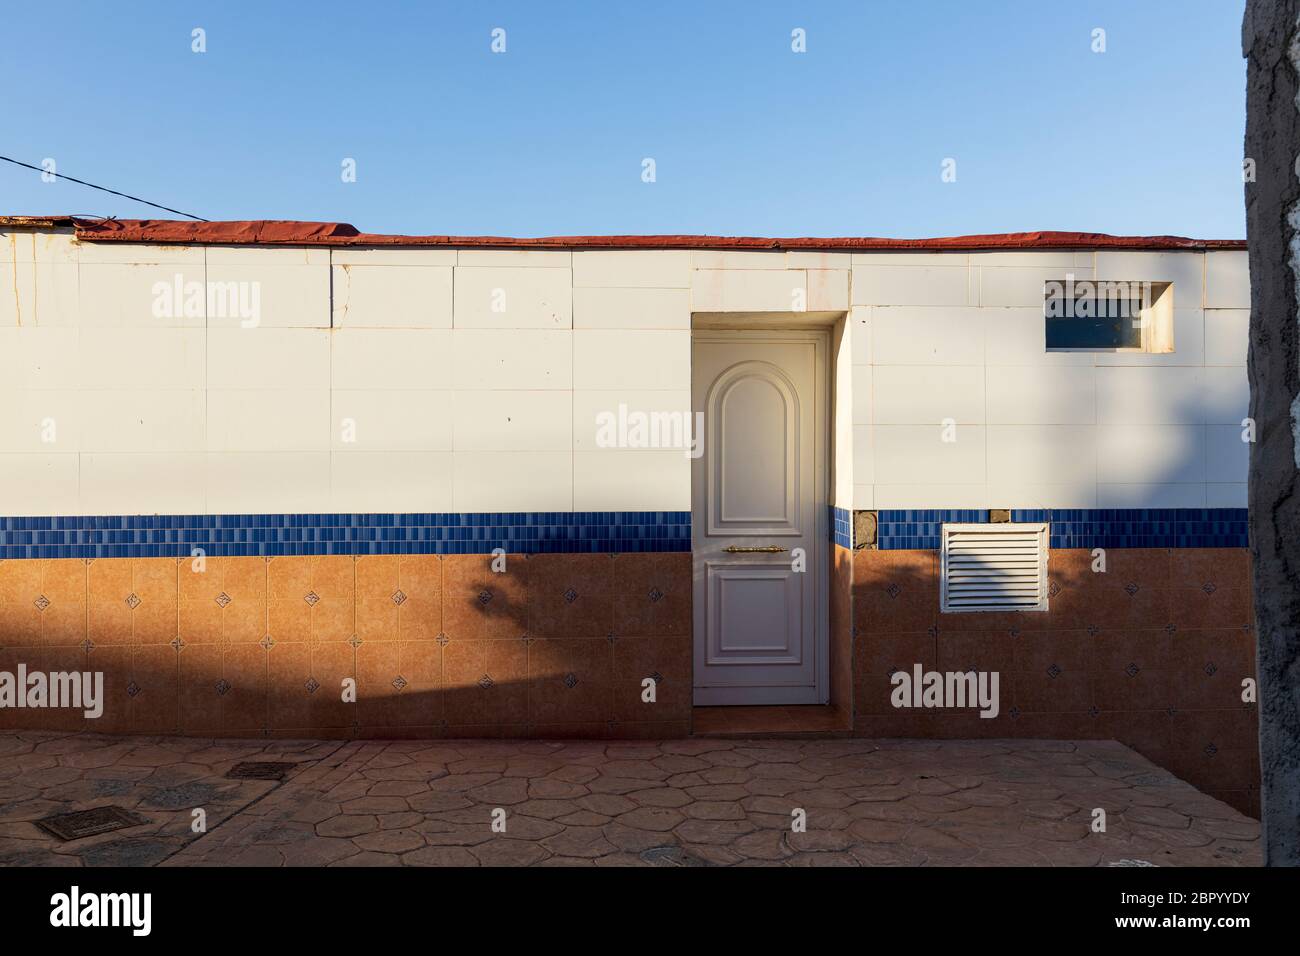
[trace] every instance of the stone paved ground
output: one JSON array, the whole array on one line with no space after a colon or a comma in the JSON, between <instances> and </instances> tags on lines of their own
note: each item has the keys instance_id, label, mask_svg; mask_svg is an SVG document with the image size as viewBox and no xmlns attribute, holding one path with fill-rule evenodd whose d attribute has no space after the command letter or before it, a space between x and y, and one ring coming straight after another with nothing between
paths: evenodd
<instances>
[{"instance_id":1,"label":"stone paved ground","mask_svg":"<svg viewBox=\"0 0 1300 956\"><path fill-rule=\"evenodd\" d=\"M0 734L0 865L611 865L1139 865L1259 865L1258 823L1180 781L1127 748L1114 742L686 739L657 742L562 741L424 741L380 742L254 741L10 732ZM111 804L131 808L149 823L63 844L32 824L48 814ZM224 779L235 761L282 760L299 764L282 783ZM1106 833L1091 832L1093 807L1106 810ZM206 812L207 833L192 833L193 809ZM807 832L791 832L794 809L806 811ZM504 811L505 833L491 829L495 810Z\"/></svg>"}]
</instances>

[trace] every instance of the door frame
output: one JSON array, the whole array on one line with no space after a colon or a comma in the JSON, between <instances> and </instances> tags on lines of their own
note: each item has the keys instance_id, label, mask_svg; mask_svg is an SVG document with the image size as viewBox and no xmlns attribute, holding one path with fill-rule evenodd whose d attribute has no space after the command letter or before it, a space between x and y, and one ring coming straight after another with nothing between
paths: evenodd
<instances>
[{"instance_id":1,"label":"door frame","mask_svg":"<svg viewBox=\"0 0 1300 956\"><path fill-rule=\"evenodd\" d=\"M780 706L816 706L829 704L830 599L830 513L832 464L829 354L832 330L826 327L802 328L749 328L732 329L698 328L692 330L691 349L691 380L692 402L695 391L695 343L702 342L725 344L754 343L810 342L815 346L813 453L813 544L807 557L815 578L815 630L812 643L814 657L815 703L808 705L775 705ZM700 641L707 639L706 602L695 599L704 570L698 536L707 531L697 516L702 502L697 501L694 469L691 478L692 584L692 662ZM713 696L731 697L735 700L715 700L706 706L764 706L766 702L743 699L755 688L733 688ZM696 690L692 665L692 702Z\"/></svg>"}]
</instances>

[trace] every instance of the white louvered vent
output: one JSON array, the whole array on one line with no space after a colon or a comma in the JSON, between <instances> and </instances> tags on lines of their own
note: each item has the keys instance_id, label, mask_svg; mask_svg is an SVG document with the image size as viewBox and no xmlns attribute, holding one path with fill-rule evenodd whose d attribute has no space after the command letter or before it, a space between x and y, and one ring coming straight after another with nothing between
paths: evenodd
<instances>
[{"instance_id":1,"label":"white louvered vent","mask_svg":"<svg viewBox=\"0 0 1300 956\"><path fill-rule=\"evenodd\" d=\"M946 612L1023 610L1027 611L1048 610L1047 555L1048 533L1046 524L948 524L943 526L942 548L941 609Z\"/></svg>"}]
</instances>

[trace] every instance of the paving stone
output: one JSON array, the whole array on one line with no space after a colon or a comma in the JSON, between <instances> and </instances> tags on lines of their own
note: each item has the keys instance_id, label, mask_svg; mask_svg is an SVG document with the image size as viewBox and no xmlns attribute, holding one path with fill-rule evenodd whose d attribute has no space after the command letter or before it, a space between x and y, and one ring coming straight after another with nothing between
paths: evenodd
<instances>
[{"instance_id":1,"label":"paving stone","mask_svg":"<svg viewBox=\"0 0 1300 956\"><path fill-rule=\"evenodd\" d=\"M314 824L342 813L339 803L316 799L310 799L294 808L289 819L294 821Z\"/></svg>"},{"instance_id":2,"label":"paving stone","mask_svg":"<svg viewBox=\"0 0 1300 956\"><path fill-rule=\"evenodd\" d=\"M603 814L596 813L583 809L579 809L573 812L557 818L554 822L566 826L585 826L600 827L612 821L613 817Z\"/></svg>"},{"instance_id":3,"label":"paving stone","mask_svg":"<svg viewBox=\"0 0 1300 956\"><path fill-rule=\"evenodd\" d=\"M479 860L468 849L458 846L431 846L403 854L400 858L403 865L410 866L442 866L459 867L466 866L475 867L480 865Z\"/></svg>"},{"instance_id":4,"label":"paving stone","mask_svg":"<svg viewBox=\"0 0 1300 956\"><path fill-rule=\"evenodd\" d=\"M742 857L760 860L776 861L791 856L793 852L786 842L786 832L779 830L762 830L740 836L732 843L731 848Z\"/></svg>"},{"instance_id":5,"label":"paving stone","mask_svg":"<svg viewBox=\"0 0 1300 956\"><path fill-rule=\"evenodd\" d=\"M470 852L483 866L529 866L537 864L546 858L548 852L537 843L527 839L516 839L498 838L471 848Z\"/></svg>"},{"instance_id":6,"label":"paving stone","mask_svg":"<svg viewBox=\"0 0 1300 956\"><path fill-rule=\"evenodd\" d=\"M329 867L386 867L401 865L401 858L395 854L367 851L347 857L330 864Z\"/></svg>"},{"instance_id":7,"label":"paving stone","mask_svg":"<svg viewBox=\"0 0 1300 956\"><path fill-rule=\"evenodd\" d=\"M685 843L723 845L731 843L738 837L754 831L755 825L747 821L727 821L689 820L674 829L675 834Z\"/></svg>"},{"instance_id":8,"label":"paving stone","mask_svg":"<svg viewBox=\"0 0 1300 956\"><path fill-rule=\"evenodd\" d=\"M529 799L529 789L527 780L518 778L507 778L497 780L485 785L474 788L467 792L467 796L477 801L496 805L505 806L520 804Z\"/></svg>"},{"instance_id":9,"label":"paving stone","mask_svg":"<svg viewBox=\"0 0 1300 956\"><path fill-rule=\"evenodd\" d=\"M1125 812L1123 816L1126 823L1166 828L1181 829L1187 828L1191 822L1189 817L1167 808L1151 806L1141 806L1132 808Z\"/></svg>"},{"instance_id":10,"label":"paving stone","mask_svg":"<svg viewBox=\"0 0 1300 956\"><path fill-rule=\"evenodd\" d=\"M378 815L380 830L400 829L416 825L426 819L422 813L409 811Z\"/></svg>"},{"instance_id":11,"label":"paving stone","mask_svg":"<svg viewBox=\"0 0 1300 956\"><path fill-rule=\"evenodd\" d=\"M1259 823L1204 795L1115 742L895 740L449 741L239 741L0 731L0 865L395 866L730 866L1107 865L1137 858L1161 866L1259 866ZM63 844L31 823L51 813L112 803L147 815L148 824ZM303 764L284 783L224 780L235 761L276 759ZM197 805L208 810L208 832L194 834L189 811ZM1108 833L1092 833L1091 807L1108 809ZM807 811L807 832L792 833L792 810ZM505 833L493 832L493 810L505 808Z\"/></svg>"},{"instance_id":12,"label":"paving stone","mask_svg":"<svg viewBox=\"0 0 1300 956\"><path fill-rule=\"evenodd\" d=\"M786 836L786 844L797 853L843 851L849 849L855 842L854 836L846 831L840 830L814 829L810 827L806 832L792 832Z\"/></svg>"},{"instance_id":13,"label":"paving stone","mask_svg":"<svg viewBox=\"0 0 1300 956\"><path fill-rule=\"evenodd\" d=\"M685 806L682 811L687 817L709 820L736 820L745 819L746 815L745 810L740 803L727 801L698 801Z\"/></svg>"},{"instance_id":14,"label":"paving stone","mask_svg":"<svg viewBox=\"0 0 1300 956\"><path fill-rule=\"evenodd\" d=\"M605 838L620 850L635 854L651 848L664 845L671 837L663 831L642 829L626 825L618 820L601 828Z\"/></svg>"},{"instance_id":15,"label":"paving stone","mask_svg":"<svg viewBox=\"0 0 1300 956\"><path fill-rule=\"evenodd\" d=\"M798 853L786 860L784 865L791 866L822 867L861 867L861 862L849 852L812 852L810 853Z\"/></svg>"},{"instance_id":16,"label":"paving stone","mask_svg":"<svg viewBox=\"0 0 1300 956\"><path fill-rule=\"evenodd\" d=\"M315 831L319 836L348 838L375 831L379 828L378 820L376 816L369 814L343 814L321 821L315 825Z\"/></svg>"},{"instance_id":17,"label":"paving stone","mask_svg":"<svg viewBox=\"0 0 1300 956\"><path fill-rule=\"evenodd\" d=\"M540 843L544 848L559 857L568 857L591 858L614 852L617 848L605 838L601 829L594 827L569 827L560 833L547 838Z\"/></svg>"},{"instance_id":18,"label":"paving stone","mask_svg":"<svg viewBox=\"0 0 1300 956\"><path fill-rule=\"evenodd\" d=\"M686 792L694 801L740 801L749 795L749 791L739 784L723 784L721 785L708 785L687 787Z\"/></svg>"},{"instance_id":19,"label":"paving stone","mask_svg":"<svg viewBox=\"0 0 1300 956\"><path fill-rule=\"evenodd\" d=\"M679 808L692 802L692 799L685 791L669 787L662 787L653 789L637 790L626 794L627 798L640 806L668 808Z\"/></svg>"},{"instance_id":20,"label":"paving stone","mask_svg":"<svg viewBox=\"0 0 1300 956\"><path fill-rule=\"evenodd\" d=\"M178 841L144 838L128 838L91 847L78 854L85 866L155 866L180 849L181 845Z\"/></svg>"},{"instance_id":21,"label":"paving stone","mask_svg":"<svg viewBox=\"0 0 1300 956\"><path fill-rule=\"evenodd\" d=\"M586 795L590 792L585 785L548 777L539 779L530 779L528 786L528 796L535 799L574 799Z\"/></svg>"},{"instance_id":22,"label":"paving stone","mask_svg":"<svg viewBox=\"0 0 1300 956\"><path fill-rule=\"evenodd\" d=\"M624 796L612 794L590 794L577 799L576 804L586 810L612 817L628 812L637 808L638 804Z\"/></svg>"},{"instance_id":23,"label":"paving stone","mask_svg":"<svg viewBox=\"0 0 1300 956\"><path fill-rule=\"evenodd\" d=\"M308 842L300 843L277 848L282 855L286 866L324 866L357 853L357 847L351 840L339 839L318 838Z\"/></svg>"},{"instance_id":24,"label":"paving stone","mask_svg":"<svg viewBox=\"0 0 1300 956\"><path fill-rule=\"evenodd\" d=\"M686 819L682 813L670 808L660 807L639 807L638 809L630 811L619 816L617 822L627 827L652 831L665 832L670 830L682 823Z\"/></svg>"},{"instance_id":25,"label":"paving stone","mask_svg":"<svg viewBox=\"0 0 1300 956\"><path fill-rule=\"evenodd\" d=\"M364 850L398 854L423 847L426 843L423 835L411 829L396 829L392 830L382 830L357 836L351 841Z\"/></svg>"}]
</instances>

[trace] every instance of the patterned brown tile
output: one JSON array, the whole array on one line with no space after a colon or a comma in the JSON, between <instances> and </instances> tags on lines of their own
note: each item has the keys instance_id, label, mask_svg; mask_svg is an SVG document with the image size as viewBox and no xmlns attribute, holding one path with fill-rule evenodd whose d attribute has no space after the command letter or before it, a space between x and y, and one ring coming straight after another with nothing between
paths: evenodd
<instances>
[{"instance_id":1,"label":"patterned brown tile","mask_svg":"<svg viewBox=\"0 0 1300 956\"><path fill-rule=\"evenodd\" d=\"M87 670L87 651L79 647L67 646L48 646L20 650L20 660L26 663L29 672L81 672ZM84 715L85 708L47 708L21 709L19 727L74 731L86 729L88 723L93 725L94 721L87 721Z\"/></svg>"},{"instance_id":2,"label":"patterned brown tile","mask_svg":"<svg viewBox=\"0 0 1300 956\"><path fill-rule=\"evenodd\" d=\"M616 555L613 560L614 633L619 636L649 636L662 635L685 636L691 634L692 582L692 556L684 553L627 553Z\"/></svg>"},{"instance_id":3,"label":"patterned brown tile","mask_svg":"<svg viewBox=\"0 0 1300 956\"><path fill-rule=\"evenodd\" d=\"M1099 675L1111 675L1124 672L1131 664L1145 670L1167 670L1172 663L1170 634L1162 629L1130 630L1101 629L1091 639L1091 656L1090 670Z\"/></svg>"},{"instance_id":4,"label":"patterned brown tile","mask_svg":"<svg viewBox=\"0 0 1300 956\"><path fill-rule=\"evenodd\" d=\"M1170 622L1170 610L1171 591L1167 588L1156 588L1138 581L1138 575L1118 576L1113 571L1088 590L1089 609L1085 617L1089 626L1096 626L1106 630L1128 630L1165 628Z\"/></svg>"},{"instance_id":5,"label":"patterned brown tile","mask_svg":"<svg viewBox=\"0 0 1300 956\"><path fill-rule=\"evenodd\" d=\"M861 550L854 554L853 604L855 625L860 633L893 633L926 630L937 625L939 611L939 592L936 564L936 551L881 551Z\"/></svg>"},{"instance_id":6,"label":"patterned brown tile","mask_svg":"<svg viewBox=\"0 0 1300 956\"><path fill-rule=\"evenodd\" d=\"M195 571L191 561L183 561L179 568L178 634L188 643L220 643L223 639L223 608L219 601L227 597L224 587L224 567L220 557L205 560L202 571Z\"/></svg>"},{"instance_id":7,"label":"patterned brown tile","mask_svg":"<svg viewBox=\"0 0 1300 956\"><path fill-rule=\"evenodd\" d=\"M403 726L439 726L445 719L445 691L443 679L443 647L432 641L417 640L400 642L400 673L406 683L400 694L399 723Z\"/></svg>"},{"instance_id":8,"label":"patterned brown tile","mask_svg":"<svg viewBox=\"0 0 1300 956\"><path fill-rule=\"evenodd\" d=\"M32 560L8 560L0 562L0 601L12 601L27 602L34 601L40 592L42 573L41 561Z\"/></svg>"},{"instance_id":9,"label":"patterned brown tile","mask_svg":"<svg viewBox=\"0 0 1300 956\"><path fill-rule=\"evenodd\" d=\"M656 637L626 638L620 637L613 642L613 675L618 678L641 679L656 673L666 677L679 678L689 683L692 676L692 640L688 637Z\"/></svg>"},{"instance_id":10,"label":"patterned brown tile","mask_svg":"<svg viewBox=\"0 0 1300 956\"><path fill-rule=\"evenodd\" d=\"M310 558L312 584L311 589L302 599L308 607L311 618L311 639L314 643L347 641L356 633L355 590L355 563L350 556L318 556Z\"/></svg>"},{"instance_id":11,"label":"patterned brown tile","mask_svg":"<svg viewBox=\"0 0 1300 956\"><path fill-rule=\"evenodd\" d=\"M222 725L222 696L217 690L224 677L223 647L215 644L186 645L179 654L179 691L181 730L188 735L218 734Z\"/></svg>"},{"instance_id":12,"label":"patterned brown tile","mask_svg":"<svg viewBox=\"0 0 1300 956\"><path fill-rule=\"evenodd\" d=\"M614 632L613 599L614 559L604 554L542 554L529 558L529 635L536 637L605 637Z\"/></svg>"},{"instance_id":13,"label":"patterned brown tile","mask_svg":"<svg viewBox=\"0 0 1300 956\"><path fill-rule=\"evenodd\" d=\"M221 608L223 641L231 644L260 643L267 634L267 576L269 565L263 558L253 557L223 558L223 586L222 593L230 600L222 600L218 594L213 600Z\"/></svg>"},{"instance_id":14,"label":"patterned brown tile","mask_svg":"<svg viewBox=\"0 0 1300 956\"><path fill-rule=\"evenodd\" d=\"M77 646L85 639L88 633L87 610L87 565L80 559L52 559L39 562L42 567L41 594L51 603L39 613L40 643L50 646Z\"/></svg>"},{"instance_id":15,"label":"patterned brown tile","mask_svg":"<svg viewBox=\"0 0 1300 956\"><path fill-rule=\"evenodd\" d=\"M442 579L443 559L436 555L402 555L399 560L398 584L403 597L398 606L399 637L404 641L435 641L442 632Z\"/></svg>"},{"instance_id":16,"label":"patterned brown tile","mask_svg":"<svg viewBox=\"0 0 1300 956\"><path fill-rule=\"evenodd\" d=\"M173 558L132 559L132 591L140 601L132 610L133 644L168 644L176 638L178 631L178 561Z\"/></svg>"},{"instance_id":17,"label":"patterned brown tile","mask_svg":"<svg viewBox=\"0 0 1300 956\"><path fill-rule=\"evenodd\" d=\"M521 555L505 555L504 572L494 572L492 556L474 555L447 555L442 562L442 631L453 640L519 639L529 631L529 586L534 563Z\"/></svg>"},{"instance_id":18,"label":"patterned brown tile","mask_svg":"<svg viewBox=\"0 0 1300 956\"><path fill-rule=\"evenodd\" d=\"M355 649L349 644L313 642L311 646L311 675L322 687L308 698L310 726L322 728L339 728L351 726L356 720L356 705L343 699L343 682L345 678L356 679Z\"/></svg>"},{"instance_id":19,"label":"patterned brown tile","mask_svg":"<svg viewBox=\"0 0 1300 956\"><path fill-rule=\"evenodd\" d=\"M130 698L131 730L136 733L177 733L179 723L179 700L178 653L171 646L141 645L132 648L132 682L135 692Z\"/></svg>"},{"instance_id":20,"label":"patterned brown tile","mask_svg":"<svg viewBox=\"0 0 1300 956\"><path fill-rule=\"evenodd\" d=\"M1172 602L1170 620L1178 629L1205 628L1240 628L1253 622L1251 591L1246 588L1221 587L1210 584L1189 588L1175 588L1170 593Z\"/></svg>"},{"instance_id":21,"label":"patterned brown tile","mask_svg":"<svg viewBox=\"0 0 1300 956\"><path fill-rule=\"evenodd\" d=\"M1094 668L1090 676L1093 702L1102 711L1165 710L1171 706L1176 695L1171 670L1142 667L1134 662L1123 666L1118 665L1104 669Z\"/></svg>"},{"instance_id":22,"label":"patterned brown tile","mask_svg":"<svg viewBox=\"0 0 1300 956\"><path fill-rule=\"evenodd\" d=\"M43 612L36 605L36 599L41 596L38 588L34 593L29 591L9 591L0 603L0 634L4 635L3 644L13 647L24 646L39 646L41 642L41 616ZM0 566L20 563L16 561L0 562Z\"/></svg>"},{"instance_id":23,"label":"patterned brown tile","mask_svg":"<svg viewBox=\"0 0 1300 956\"><path fill-rule=\"evenodd\" d=\"M365 640L356 650L357 690L357 719L361 724L371 726L397 726L400 722L400 694L407 684L402 672L401 647L397 641ZM394 561L393 584L396 579L396 569ZM398 681L400 687L393 682Z\"/></svg>"},{"instance_id":24,"label":"patterned brown tile","mask_svg":"<svg viewBox=\"0 0 1300 956\"><path fill-rule=\"evenodd\" d=\"M1009 686L1003 684L1002 693L1005 708L1009 702L1023 713L1086 713L1093 705L1093 689L1089 674L1084 668L1068 669L1058 665L1049 665L1047 669L1015 671Z\"/></svg>"},{"instance_id":25,"label":"patterned brown tile","mask_svg":"<svg viewBox=\"0 0 1300 956\"><path fill-rule=\"evenodd\" d=\"M101 559L94 560L88 567L88 638L97 645L127 645L133 643L133 612L126 599L133 591L132 563L130 559Z\"/></svg>"},{"instance_id":26,"label":"patterned brown tile","mask_svg":"<svg viewBox=\"0 0 1300 956\"><path fill-rule=\"evenodd\" d=\"M689 680L665 676L657 680L652 677L637 679L616 679L611 682L611 695L612 719L619 722L670 721L685 721L691 719L693 690ZM643 682L648 679L653 681L653 700L647 700L649 688Z\"/></svg>"},{"instance_id":27,"label":"patterned brown tile","mask_svg":"<svg viewBox=\"0 0 1300 956\"><path fill-rule=\"evenodd\" d=\"M960 671L975 670L1008 673L1014 669L1013 638L1008 630L988 631L955 631L941 629L937 637L938 669L944 671Z\"/></svg>"},{"instance_id":28,"label":"patterned brown tile","mask_svg":"<svg viewBox=\"0 0 1300 956\"><path fill-rule=\"evenodd\" d=\"M1115 740L1137 749L1141 752L1167 752L1173 744L1173 717L1165 710L1110 711L1106 710L1097 715L1097 726L1101 737Z\"/></svg>"},{"instance_id":29,"label":"patterned brown tile","mask_svg":"<svg viewBox=\"0 0 1300 956\"><path fill-rule=\"evenodd\" d=\"M133 647L123 646L97 646L87 653L86 666L91 672L103 674L103 690L102 713L100 717L86 720L86 727L96 733L128 733L134 729L132 715L134 700L130 690L134 681ZM173 686L176 684L173 667Z\"/></svg>"},{"instance_id":30,"label":"patterned brown tile","mask_svg":"<svg viewBox=\"0 0 1300 956\"><path fill-rule=\"evenodd\" d=\"M267 595L269 600L277 601L288 600L301 600L304 594L311 590L312 583L311 566L309 559L303 557L287 556L280 556L266 560L267 572Z\"/></svg>"},{"instance_id":31,"label":"patterned brown tile","mask_svg":"<svg viewBox=\"0 0 1300 956\"><path fill-rule=\"evenodd\" d=\"M311 647L308 643L278 642L267 652L269 723L272 729L311 728L312 701L318 695L340 695L339 684L327 686L313 673ZM188 647L181 656L189 652Z\"/></svg>"},{"instance_id":32,"label":"patterned brown tile","mask_svg":"<svg viewBox=\"0 0 1300 956\"><path fill-rule=\"evenodd\" d=\"M377 641L394 642L399 638L398 623L399 604L393 597L400 594L400 601L407 599L399 584L399 560L397 555L360 556L355 562L356 580L356 635L366 642Z\"/></svg>"},{"instance_id":33,"label":"patterned brown tile","mask_svg":"<svg viewBox=\"0 0 1300 956\"><path fill-rule=\"evenodd\" d=\"M933 633L914 633L859 635L855 646L854 673L854 701L857 716L879 715L897 712L890 699L895 686L892 682L892 674L896 671L912 672L915 664L921 664L924 671L935 670L938 664L937 638Z\"/></svg>"},{"instance_id":34,"label":"patterned brown tile","mask_svg":"<svg viewBox=\"0 0 1300 956\"><path fill-rule=\"evenodd\" d=\"M1250 554L1248 550L1228 548L1215 549L1179 548L1171 551L1171 587L1200 588L1207 584L1225 588L1247 588L1251 586Z\"/></svg>"},{"instance_id":35,"label":"patterned brown tile","mask_svg":"<svg viewBox=\"0 0 1300 956\"><path fill-rule=\"evenodd\" d=\"M522 641L452 639L443 649L443 691L445 719L452 725L521 724L528 720L528 646Z\"/></svg>"},{"instance_id":36,"label":"patterned brown tile","mask_svg":"<svg viewBox=\"0 0 1300 956\"><path fill-rule=\"evenodd\" d=\"M1012 663L1011 671L1045 672L1054 666L1078 672L1086 672L1090 667L1094 634L1084 630L1057 630L1053 631L1022 631L1011 635Z\"/></svg>"},{"instance_id":37,"label":"patterned brown tile","mask_svg":"<svg viewBox=\"0 0 1300 956\"><path fill-rule=\"evenodd\" d=\"M1255 676L1254 656L1255 646L1255 635L1253 631L1238 627L1218 629L1179 629L1169 636L1170 656L1171 662L1185 663L1194 669L1198 666L1205 670L1223 672L1239 684L1241 678Z\"/></svg>"},{"instance_id":38,"label":"patterned brown tile","mask_svg":"<svg viewBox=\"0 0 1300 956\"><path fill-rule=\"evenodd\" d=\"M529 720L534 723L572 723L608 720L612 718L613 698L612 684L613 660L613 645L606 640L549 638L532 641L528 648Z\"/></svg>"},{"instance_id":39,"label":"patterned brown tile","mask_svg":"<svg viewBox=\"0 0 1300 956\"><path fill-rule=\"evenodd\" d=\"M267 651L257 645L241 644L228 644L223 647L223 677L231 686L222 699L222 731L264 730L268 726L267 713Z\"/></svg>"}]
</instances>

